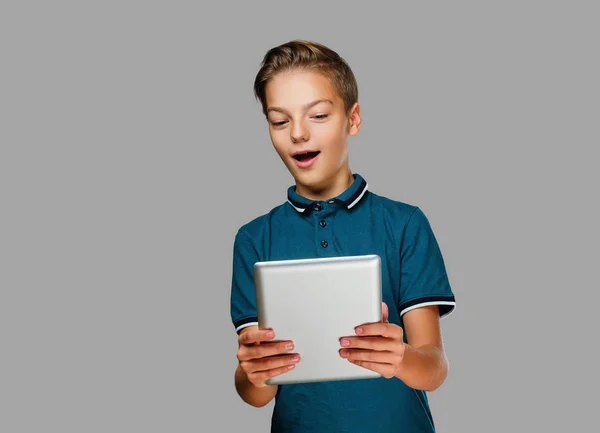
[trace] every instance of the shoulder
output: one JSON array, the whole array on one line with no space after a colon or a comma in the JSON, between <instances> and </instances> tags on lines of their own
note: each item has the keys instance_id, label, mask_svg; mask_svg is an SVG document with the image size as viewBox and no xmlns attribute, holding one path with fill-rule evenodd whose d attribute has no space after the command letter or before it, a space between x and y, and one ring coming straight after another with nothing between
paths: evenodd
<instances>
[{"instance_id":1,"label":"shoulder","mask_svg":"<svg viewBox=\"0 0 600 433\"><path fill-rule=\"evenodd\" d=\"M373 210L382 214L392 223L399 226L404 227L415 213L421 211L419 207L415 204L393 199L370 191L369 195L372 205Z\"/></svg>"},{"instance_id":2,"label":"shoulder","mask_svg":"<svg viewBox=\"0 0 600 433\"><path fill-rule=\"evenodd\" d=\"M268 230L273 221L283 216L286 209L284 208L290 204L283 203L260 215L244 223L238 228L236 236L247 236L254 239L258 238Z\"/></svg>"},{"instance_id":3,"label":"shoulder","mask_svg":"<svg viewBox=\"0 0 600 433\"><path fill-rule=\"evenodd\" d=\"M429 221L421 206L414 203L410 203L394 199L370 192L371 206L372 211L380 216L387 231L393 234L397 242L402 243L406 237L413 237L415 233L431 230Z\"/></svg>"}]
</instances>

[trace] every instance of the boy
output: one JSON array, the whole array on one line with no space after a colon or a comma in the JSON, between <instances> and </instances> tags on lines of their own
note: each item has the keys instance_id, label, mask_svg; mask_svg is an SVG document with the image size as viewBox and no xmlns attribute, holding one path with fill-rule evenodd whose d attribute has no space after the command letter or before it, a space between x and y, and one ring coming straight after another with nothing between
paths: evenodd
<instances>
[{"instance_id":1,"label":"boy","mask_svg":"<svg viewBox=\"0 0 600 433\"><path fill-rule=\"evenodd\" d=\"M271 49L266 54L254 84L254 90L269 124L270 136L275 149L295 180L295 185L288 188L287 201L241 227L235 237L233 252L233 272L231 292L231 317L238 335L238 366L234 376L236 389L243 401L260 408L275 398L271 432L379 432L435 432L434 425L425 392L437 389L447 377L448 364L443 347L439 320L454 310L455 302L438 244L424 213L416 206L382 197L368 190L368 184L361 175L351 172L348 159L348 137L359 133L361 120L356 80L350 68L338 54L321 44L296 40ZM355 255L378 254L382 261L383 322L356 326L356 335L340 338L339 354L350 362L382 374L382 378L282 385L265 385L267 379L287 372L300 362L302 354L293 352L293 341L273 343L277 330L258 330L253 265L258 261Z\"/></svg>"}]
</instances>

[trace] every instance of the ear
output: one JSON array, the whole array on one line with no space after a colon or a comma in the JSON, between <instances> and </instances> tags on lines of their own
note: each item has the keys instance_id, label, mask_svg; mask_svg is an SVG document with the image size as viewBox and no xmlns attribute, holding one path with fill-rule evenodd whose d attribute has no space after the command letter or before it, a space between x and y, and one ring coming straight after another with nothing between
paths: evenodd
<instances>
[{"instance_id":1,"label":"ear","mask_svg":"<svg viewBox=\"0 0 600 433\"><path fill-rule=\"evenodd\" d=\"M350 111L349 120L349 129L348 133L352 136L356 135L359 131L362 123L362 119L360 113L360 106L358 102L356 102Z\"/></svg>"}]
</instances>

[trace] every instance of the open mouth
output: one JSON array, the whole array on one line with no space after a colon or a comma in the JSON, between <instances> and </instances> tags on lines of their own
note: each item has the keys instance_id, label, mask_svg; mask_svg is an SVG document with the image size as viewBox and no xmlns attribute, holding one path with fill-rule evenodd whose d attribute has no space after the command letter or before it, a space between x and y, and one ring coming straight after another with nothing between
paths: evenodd
<instances>
[{"instance_id":1,"label":"open mouth","mask_svg":"<svg viewBox=\"0 0 600 433\"><path fill-rule=\"evenodd\" d=\"M304 161L309 160L317 156L320 152L321 151L311 151L313 152L309 152L297 154L293 156L296 160L300 161Z\"/></svg>"}]
</instances>

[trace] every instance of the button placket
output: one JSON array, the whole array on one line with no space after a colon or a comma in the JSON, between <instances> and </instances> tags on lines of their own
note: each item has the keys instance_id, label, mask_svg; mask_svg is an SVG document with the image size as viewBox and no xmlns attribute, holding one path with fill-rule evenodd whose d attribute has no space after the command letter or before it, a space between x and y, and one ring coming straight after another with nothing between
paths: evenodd
<instances>
[{"instance_id":1,"label":"button placket","mask_svg":"<svg viewBox=\"0 0 600 433\"><path fill-rule=\"evenodd\" d=\"M313 209L315 210L314 216L316 241L318 250L320 251L320 255L326 256L330 256L335 252L329 249L331 240L330 237L330 228L327 220L334 212L334 207L330 201L328 202L318 203L314 205Z\"/></svg>"}]
</instances>

